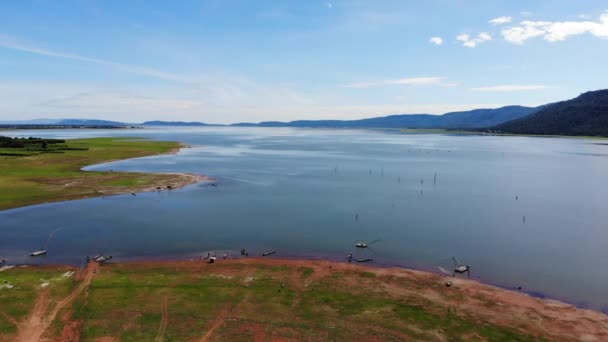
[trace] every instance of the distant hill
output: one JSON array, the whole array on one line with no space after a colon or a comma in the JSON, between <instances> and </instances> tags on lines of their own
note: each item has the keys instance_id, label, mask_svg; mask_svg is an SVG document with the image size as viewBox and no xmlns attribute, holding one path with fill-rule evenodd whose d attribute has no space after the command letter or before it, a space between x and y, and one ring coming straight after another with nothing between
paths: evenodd
<instances>
[{"instance_id":1,"label":"distant hill","mask_svg":"<svg viewBox=\"0 0 608 342\"><path fill-rule=\"evenodd\" d=\"M599 90L584 93L573 99L544 106L538 111L529 116L504 123L490 129L506 133L523 134L556 135L565 135L608 136L608 90Z\"/></svg>"},{"instance_id":2,"label":"distant hill","mask_svg":"<svg viewBox=\"0 0 608 342\"><path fill-rule=\"evenodd\" d=\"M418 114L407 114L395 115L357 120L303 120L287 122L262 122L258 124L250 123L243 123L233 124L233 126L252 127L252 126L267 127L303 127L346 128L430 128L464 129L479 128L494 126L512 120L524 117L534 112L538 108L519 106L507 106L495 109L478 109L467 111L453 112L442 115Z\"/></svg>"},{"instance_id":3,"label":"distant hill","mask_svg":"<svg viewBox=\"0 0 608 342\"><path fill-rule=\"evenodd\" d=\"M77 126L127 126L130 125L122 122L102 120L88 119L62 119L52 124L56 125Z\"/></svg>"},{"instance_id":4,"label":"distant hill","mask_svg":"<svg viewBox=\"0 0 608 342\"><path fill-rule=\"evenodd\" d=\"M208 126L210 125L205 123L199 122L194 122L172 121L147 121L142 123L142 125L153 126Z\"/></svg>"}]
</instances>

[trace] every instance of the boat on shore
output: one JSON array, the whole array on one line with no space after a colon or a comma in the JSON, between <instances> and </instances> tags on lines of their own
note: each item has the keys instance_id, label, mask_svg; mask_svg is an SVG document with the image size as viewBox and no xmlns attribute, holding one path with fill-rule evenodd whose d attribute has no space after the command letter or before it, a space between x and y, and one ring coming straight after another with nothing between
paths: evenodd
<instances>
[{"instance_id":1,"label":"boat on shore","mask_svg":"<svg viewBox=\"0 0 608 342\"><path fill-rule=\"evenodd\" d=\"M92 257L88 257L86 258L87 262L93 261L95 262L102 263L108 261L112 259L112 256L106 256L102 253L100 253Z\"/></svg>"}]
</instances>

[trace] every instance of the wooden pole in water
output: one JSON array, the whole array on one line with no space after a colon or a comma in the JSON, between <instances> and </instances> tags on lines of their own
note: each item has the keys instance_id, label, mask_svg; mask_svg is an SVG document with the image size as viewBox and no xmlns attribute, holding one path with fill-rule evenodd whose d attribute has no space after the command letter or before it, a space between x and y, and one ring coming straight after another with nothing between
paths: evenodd
<instances>
[{"instance_id":1,"label":"wooden pole in water","mask_svg":"<svg viewBox=\"0 0 608 342\"><path fill-rule=\"evenodd\" d=\"M436 185L437 175L437 174L435 171L434 178L434 185Z\"/></svg>"}]
</instances>

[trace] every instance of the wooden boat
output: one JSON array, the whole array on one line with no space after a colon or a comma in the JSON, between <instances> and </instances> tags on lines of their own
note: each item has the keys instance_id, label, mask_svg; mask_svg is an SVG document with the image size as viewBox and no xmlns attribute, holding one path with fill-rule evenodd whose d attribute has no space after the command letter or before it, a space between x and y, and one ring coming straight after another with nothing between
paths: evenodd
<instances>
[{"instance_id":1,"label":"wooden boat","mask_svg":"<svg viewBox=\"0 0 608 342\"><path fill-rule=\"evenodd\" d=\"M42 249L40 250L35 251L31 253L30 252L30 256L41 256L47 254L47 250L46 249Z\"/></svg>"},{"instance_id":2,"label":"wooden boat","mask_svg":"<svg viewBox=\"0 0 608 342\"><path fill-rule=\"evenodd\" d=\"M370 262L374 260L371 258L366 258L364 259L357 259L356 261L360 263L366 262Z\"/></svg>"},{"instance_id":3,"label":"wooden boat","mask_svg":"<svg viewBox=\"0 0 608 342\"><path fill-rule=\"evenodd\" d=\"M270 251L272 252L263 253L262 256L268 256L276 253L276 251Z\"/></svg>"}]
</instances>

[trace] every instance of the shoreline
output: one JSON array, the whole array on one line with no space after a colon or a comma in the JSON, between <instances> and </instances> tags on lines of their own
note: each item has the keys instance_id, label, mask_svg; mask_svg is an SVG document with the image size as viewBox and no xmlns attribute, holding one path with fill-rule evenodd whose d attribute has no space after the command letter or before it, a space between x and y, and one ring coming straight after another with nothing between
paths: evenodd
<instances>
[{"instance_id":1,"label":"shoreline","mask_svg":"<svg viewBox=\"0 0 608 342\"><path fill-rule=\"evenodd\" d=\"M217 180L206 175L190 173L172 172L163 173L149 172L135 172L115 171L111 170L107 171L94 171L84 170L87 168L111 163L143 158L158 156L177 155L182 149L191 148L193 147L178 141L179 147L173 148L167 152L149 156L121 159L111 160L85 166L80 169L83 172L99 172L122 173L126 173L147 175L152 174L159 175L176 176L181 177L177 183L173 182L172 181L171 188L164 187L158 190L158 185L149 185L151 186L138 189L124 189L124 191L105 193L99 197L110 195L122 195L136 193L141 193L166 190L173 190L183 188L187 186L203 182L212 182Z\"/></svg>"},{"instance_id":2,"label":"shoreline","mask_svg":"<svg viewBox=\"0 0 608 342\"><path fill-rule=\"evenodd\" d=\"M375 260L371 263L359 263L355 261L351 263L337 257L324 256L319 257L295 255L269 256L265 257L257 255L246 257L237 256L237 251L228 250L233 252L228 259L222 260L219 252L217 263L268 263L272 264L279 263L319 263L345 266L375 271L382 273L396 271L401 271L427 275L446 280L453 279L470 282L499 290L517 294L542 301L557 303L580 310L588 310L608 317L608 312L575 302L567 298L548 295L540 290L519 289L514 285L507 285L484 280L479 277L475 278L466 278L462 276L451 276L436 272L429 268L419 268L402 263L380 262ZM180 256L143 256L119 257L111 261L107 265L175 265L198 264L207 264L200 259L206 251L202 253L184 254ZM57 267L62 268L69 267L81 269L87 265L84 261L77 263L34 263L6 264L0 267L0 272L5 269L24 267L39 267L52 268Z\"/></svg>"},{"instance_id":3,"label":"shoreline","mask_svg":"<svg viewBox=\"0 0 608 342\"><path fill-rule=\"evenodd\" d=\"M297 291L309 288L314 292L315 287L328 281L340 283L341 279L349 279L345 282L352 285L342 291L357 293L368 291L372 294L385 296L399 300L413 301L425 308L435 307L452 310L462 317L473 315L483 322L503 326L517 327L538 337L542 336L560 340L600 341L608 337L608 315L591 309L583 309L553 299L539 298L521 292L505 289L466 278L445 276L429 272L399 267L382 267L324 260L312 260L254 257L243 258L237 257L224 260L220 257L213 265L200 260L147 260L112 262L101 265L91 263L76 273L86 273L91 266L100 267L97 273L108 274L115 272L133 275L175 273L194 279L222 279L228 281L244 281L245 286L262 274L278 274L278 279ZM66 265L41 265L24 267L14 266L20 272L26 272L29 267L33 272L39 269L51 269L66 270ZM287 275L286 272L302 272L308 275L301 278Z\"/></svg>"},{"instance_id":4,"label":"shoreline","mask_svg":"<svg viewBox=\"0 0 608 342\"><path fill-rule=\"evenodd\" d=\"M106 142L124 142L116 144L116 150L109 153L104 150L105 146L98 148L97 152L90 155L79 156L77 151L71 151L57 156L48 154L24 157L15 160L15 164L9 164L5 168L9 172L21 172L20 169L36 168L37 176L16 174L8 177L13 177L16 185L14 195L9 197L5 202L0 204L0 212L27 208L32 206L117 195L125 195L156 191L180 189L184 187L202 182L212 182L217 180L211 177L199 174L172 172L167 173L157 172L95 171L86 169L95 166L145 157L174 155L191 146L178 142L157 141L143 138L127 138L122 139L108 138L70 139L77 144L87 144L87 140L99 145L97 141ZM66 167L61 175L48 177L45 173L45 164L64 163ZM28 191L35 190L43 195L36 197L19 196L22 187ZM164 151L146 150L151 146L162 146L169 145ZM130 146L124 145L125 140L139 141L139 145ZM83 157L90 159L83 162L76 159ZM39 167L38 161L42 160L43 165ZM111 158L103 160L106 155ZM125 146L132 150L124 150Z\"/></svg>"}]
</instances>

